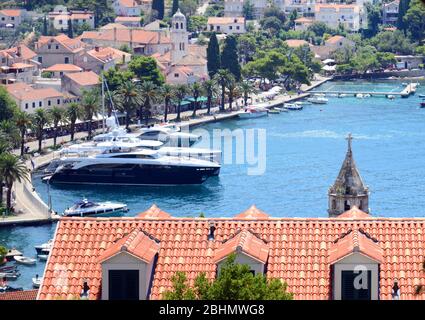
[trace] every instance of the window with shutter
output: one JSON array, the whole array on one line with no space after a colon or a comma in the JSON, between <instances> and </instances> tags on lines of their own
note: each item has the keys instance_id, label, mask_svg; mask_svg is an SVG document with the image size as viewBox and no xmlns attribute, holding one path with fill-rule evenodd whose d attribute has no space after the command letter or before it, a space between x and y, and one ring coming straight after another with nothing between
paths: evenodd
<instances>
[{"instance_id":1,"label":"window with shutter","mask_svg":"<svg viewBox=\"0 0 425 320\"><path fill-rule=\"evenodd\" d=\"M367 271L367 283L360 283L360 288L356 288L355 285L356 281L356 277L361 277L360 274L350 270L342 270L341 289L341 300L371 300L371 270Z\"/></svg>"},{"instance_id":2,"label":"window with shutter","mask_svg":"<svg viewBox=\"0 0 425 320\"><path fill-rule=\"evenodd\" d=\"M109 300L139 300L139 270L109 270Z\"/></svg>"}]
</instances>

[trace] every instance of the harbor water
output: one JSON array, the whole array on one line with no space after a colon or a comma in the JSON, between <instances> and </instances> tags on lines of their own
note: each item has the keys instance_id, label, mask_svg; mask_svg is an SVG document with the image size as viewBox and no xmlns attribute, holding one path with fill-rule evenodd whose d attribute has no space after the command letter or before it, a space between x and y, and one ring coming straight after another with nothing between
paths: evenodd
<instances>
[{"instance_id":1,"label":"harbor water","mask_svg":"<svg viewBox=\"0 0 425 320\"><path fill-rule=\"evenodd\" d=\"M51 186L50 191L54 211L61 212L83 197L95 201L117 201L126 203L131 210L124 215L133 216L147 209L154 203L174 216L197 217L202 213L205 217L231 217L246 209L253 204L274 217L327 217L327 191L337 176L346 152L347 145L346 136L350 131L354 137L353 146L354 157L364 181L369 186L371 193L369 202L372 215L390 217L425 217L425 198L422 194L425 177L425 109L421 109L419 94L425 94L425 82L421 82L415 96L390 100L383 97L372 97L361 99L353 97L330 97L327 105L306 105L303 110L271 115L267 117L245 120L234 119L202 126L211 133L216 129L264 129L266 134L266 159L264 175L248 175L249 163L223 164L219 177L211 178L199 186L149 187L73 186ZM12 227L0 229L0 244L16 248L28 256L35 256L34 245L41 244L53 237L55 225L27 227ZM403 89L402 81L381 81L375 82L354 81L350 82L329 82L320 86L317 90L374 91L399 92ZM44 263L39 262L34 266L20 266L21 277L9 285L30 288L32 276L43 273ZM47 202L47 185L41 182L40 176L35 175L32 182L43 200Z\"/></svg>"}]
</instances>

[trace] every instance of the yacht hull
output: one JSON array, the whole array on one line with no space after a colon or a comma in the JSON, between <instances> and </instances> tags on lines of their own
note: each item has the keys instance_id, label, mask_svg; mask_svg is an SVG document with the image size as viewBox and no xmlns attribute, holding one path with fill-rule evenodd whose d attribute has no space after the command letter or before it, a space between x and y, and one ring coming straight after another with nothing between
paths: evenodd
<instances>
[{"instance_id":1,"label":"yacht hull","mask_svg":"<svg viewBox=\"0 0 425 320\"><path fill-rule=\"evenodd\" d=\"M129 165L101 165L79 168L80 169L65 168L53 174L49 179L49 183L54 184L94 184L117 185L174 185L197 184L201 184L210 177L219 174L220 168L214 167L169 166L165 165L160 166L154 165Z\"/></svg>"}]
</instances>

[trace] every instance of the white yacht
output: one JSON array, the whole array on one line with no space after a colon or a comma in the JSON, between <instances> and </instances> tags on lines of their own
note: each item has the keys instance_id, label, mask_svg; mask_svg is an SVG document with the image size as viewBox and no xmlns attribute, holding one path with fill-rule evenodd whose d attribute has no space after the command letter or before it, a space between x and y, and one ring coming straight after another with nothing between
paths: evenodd
<instances>
[{"instance_id":1,"label":"white yacht","mask_svg":"<svg viewBox=\"0 0 425 320\"><path fill-rule=\"evenodd\" d=\"M62 162L50 176L44 178L43 180L52 184L97 184L120 185L169 185L192 184L200 184L207 180L209 177L218 175L221 167L219 163L198 159L182 157L165 156L154 150L141 149L136 151L129 149L120 148L119 150L112 148L96 155L85 157L78 157Z\"/></svg>"},{"instance_id":2,"label":"white yacht","mask_svg":"<svg viewBox=\"0 0 425 320\"><path fill-rule=\"evenodd\" d=\"M326 104L328 103L328 99L322 94L316 94L306 100L314 104Z\"/></svg>"},{"instance_id":3,"label":"white yacht","mask_svg":"<svg viewBox=\"0 0 425 320\"><path fill-rule=\"evenodd\" d=\"M82 216L80 217L98 214L102 214L118 212L122 212L129 211L126 204L107 201L108 202L95 202L85 199L82 200L77 202L71 207L65 210L63 214L65 216Z\"/></svg>"},{"instance_id":4,"label":"white yacht","mask_svg":"<svg viewBox=\"0 0 425 320\"><path fill-rule=\"evenodd\" d=\"M142 128L138 131L134 133L134 136L142 140L154 140L162 142L170 146L191 146L200 140L200 136L192 133L186 132L181 132L181 128L174 126L170 126L164 125L162 126L158 125Z\"/></svg>"}]
</instances>

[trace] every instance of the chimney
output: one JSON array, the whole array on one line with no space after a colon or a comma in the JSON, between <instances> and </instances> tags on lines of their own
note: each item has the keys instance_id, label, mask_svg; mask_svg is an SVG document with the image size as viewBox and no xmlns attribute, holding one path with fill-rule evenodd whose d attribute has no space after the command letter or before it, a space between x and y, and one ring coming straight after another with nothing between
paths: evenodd
<instances>
[{"instance_id":1,"label":"chimney","mask_svg":"<svg viewBox=\"0 0 425 320\"><path fill-rule=\"evenodd\" d=\"M116 41L117 39L117 29L115 26L113 29L113 40Z\"/></svg>"},{"instance_id":2,"label":"chimney","mask_svg":"<svg viewBox=\"0 0 425 320\"><path fill-rule=\"evenodd\" d=\"M213 222L210 222L209 225L209 229L208 240L210 241L214 240L215 236L214 234L215 232L216 227L215 227Z\"/></svg>"},{"instance_id":3,"label":"chimney","mask_svg":"<svg viewBox=\"0 0 425 320\"><path fill-rule=\"evenodd\" d=\"M95 46L95 51L98 52L99 52L100 49L99 46Z\"/></svg>"},{"instance_id":4,"label":"chimney","mask_svg":"<svg viewBox=\"0 0 425 320\"><path fill-rule=\"evenodd\" d=\"M17 56L20 57L22 53L22 50L20 45L18 45L17 48Z\"/></svg>"}]
</instances>

